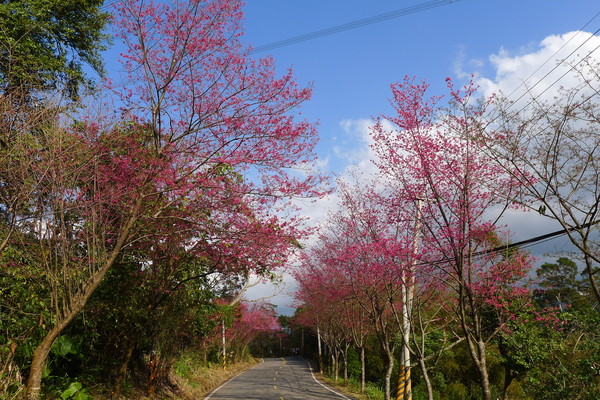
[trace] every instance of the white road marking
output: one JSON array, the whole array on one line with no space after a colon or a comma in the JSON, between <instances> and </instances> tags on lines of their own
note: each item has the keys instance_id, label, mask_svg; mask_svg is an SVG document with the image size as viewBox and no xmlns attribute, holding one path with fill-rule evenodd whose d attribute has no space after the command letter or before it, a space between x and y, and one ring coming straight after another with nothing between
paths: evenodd
<instances>
[{"instance_id":1,"label":"white road marking","mask_svg":"<svg viewBox=\"0 0 600 400\"><path fill-rule=\"evenodd\" d=\"M312 368L308 362L306 361L307 363L312 376L315 381L316 382L323 387L333 393L347 400L352 400L344 395L328 387L316 379L316 378L313 372Z\"/></svg>"},{"instance_id":2,"label":"white road marking","mask_svg":"<svg viewBox=\"0 0 600 400\"><path fill-rule=\"evenodd\" d=\"M313 380L324 388L336 395L344 399L348 400L352 400L352 399L330 388L322 383L318 380L317 380L309 363L305 360L309 368ZM249 369L241 372L230 379L217 388L212 391L208 396L203 399L205 400L209 400L215 392L216 392L230 382L245 372L258 366L264 363L264 359L261 359L261 363L256 365ZM276 390L276 386L275 387Z\"/></svg>"},{"instance_id":3,"label":"white road marking","mask_svg":"<svg viewBox=\"0 0 600 400\"><path fill-rule=\"evenodd\" d=\"M215 389L211 392L210 392L208 396L203 399L206 400L210 399L213 394L230 382L245 372L258 366L264 363L264 359L261 359L261 363L258 364L247 370L241 372L228 380L220 386Z\"/></svg>"}]
</instances>

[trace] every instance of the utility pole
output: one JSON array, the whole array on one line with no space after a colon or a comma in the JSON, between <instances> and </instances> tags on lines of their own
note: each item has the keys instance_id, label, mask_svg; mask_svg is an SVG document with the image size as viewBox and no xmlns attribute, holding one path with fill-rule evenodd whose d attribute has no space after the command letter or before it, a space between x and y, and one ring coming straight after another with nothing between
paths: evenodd
<instances>
[{"instance_id":1,"label":"utility pole","mask_svg":"<svg viewBox=\"0 0 600 400\"><path fill-rule=\"evenodd\" d=\"M423 199L417 199L417 213L413 240L412 259L408 269L402 269L402 337L401 360L399 368L399 374L396 400L412 400L412 392L411 369L409 341L412 325L412 314L414 294L415 276L416 264L417 260L416 256L419 249L419 243L422 220L422 215Z\"/></svg>"},{"instance_id":2,"label":"utility pole","mask_svg":"<svg viewBox=\"0 0 600 400\"><path fill-rule=\"evenodd\" d=\"M222 318L222 351L223 365L223 369L226 369L226 360L227 362L226 355L226 335L225 318Z\"/></svg>"},{"instance_id":3,"label":"utility pole","mask_svg":"<svg viewBox=\"0 0 600 400\"><path fill-rule=\"evenodd\" d=\"M321 338L319 326L317 323L317 330L318 348L318 354L319 368L319 372L323 371L322 370L322 353L321 342Z\"/></svg>"}]
</instances>

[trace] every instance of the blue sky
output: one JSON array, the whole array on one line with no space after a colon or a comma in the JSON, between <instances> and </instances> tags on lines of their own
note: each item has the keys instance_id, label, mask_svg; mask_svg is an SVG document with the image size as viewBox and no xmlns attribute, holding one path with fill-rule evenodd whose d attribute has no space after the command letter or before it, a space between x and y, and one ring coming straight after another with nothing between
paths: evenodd
<instances>
[{"instance_id":1,"label":"blue sky","mask_svg":"<svg viewBox=\"0 0 600 400\"><path fill-rule=\"evenodd\" d=\"M600 26L600 3L596 0L458 0L429 9L373 24L256 54L252 57L273 55L280 73L291 66L299 83L314 85L313 99L302 106L302 115L310 121L318 122L321 140L317 149L321 164L326 171L340 173L353 162L366 166L371 155L368 149L367 126L371 116L392 113L388 101L391 95L389 84L403 80L405 74L429 81L432 94L445 94L445 77L451 77L459 82L475 72L485 92L501 89L508 92L531 75L544 62L548 61L546 67L535 73L527 82L537 82L562 54L554 52L562 45L568 43L562 53L563 57L585 39L585 35L566 35L587 25L584 30L593 34ZM431 2L423 0L408 1L376 0L247 0L245 10L245 42L257 47L362 19ZM559 229L545 218L531 214L526 218L518 214L509 214L505 221L514 234L513 240L518 241ZM294 289L289 278L283 278L288 284L280 295L270 300L279 305L279 311L290 314L290 292ZM317 221L325 216L327 207L335 205L335 199L328 199L306 209L307 213ZM555 240L531 250L539 254L567 249L565 241ZM250 288L248 297L257 298L279 291L268 284ZM600 35L572 56L600 46ZM109 73L119 69L109 51L107 59ZM600 49L594 53L600 59ZM544 79L552 82L553 75Z\"/></svg>"},{"instance_id":2,"label":"blue sky","mask_svg":"<svg viewBox=\"0 0 600 400\"><path fill-rule=\"evenodd\" d=\"M495 72L488 58L504 49L512 54L521 54L535 50L546 36L578 30L600 11L598 0L557 1L549 0L460 0L427 10L324 37L276 49L255 56L273 54L278 68L284 69L291 66L300 82L314 84L313 99L304 105L303 114L307 119L320 122L321 143L318 152L331 170L340 171L348 161L333 150L353 149L356 140L342 127L342 121L361 119L389 112L390 83L402 80L405 75L414 75L429 82L433 92L443 92L444 79L449 76L457 79L457 69L467 73L477 72L492 78ZM257 47L311 32L424 3L425 1L359 0L249 0L245 6L246 20L245 40ZM592 32L600 27L600 16L585 29Z\"/></svg>"},{"instance_id":3,"label":"blue sky","mask_svg":"<svg viewBox=\"0 0 600 400\"><path fill-rule=\"evenodd\" d=\"M299 83L314 86L313 97L300 110L309 121L318 122L321 141L318 148L319 157L329 171L341 173L357 148L356 126L352 123L391 112L388 100L391 95L389 86L408 75L427 80L431 85L432 93L444 93L445 77L461 80L464 74L477 73L493 80L496 71L489 58L503 51L513 57L537 51L541 41L551 35L558 35L578 30L600 11L598 0L523 0L466 0L450 1L436 0L444 5L373 24L256 54L251 57L273 55L279 73L291 67ZM378 15L434 2L430 0L360 0L246 0L244 42L258 47L282 40ZM117 80L121 67L117 60L121 46L116 38L115 43L104 55L109 75ZM600 15L586 27L586 31L593 32L600 28Z\"/></svg>"},{"instance_id":4,"label":"blue sky","mask_svg":"<svg viewBox=\"0 0 600 400\"><path fill-rule=\"evenodd\" d=\"M406 74L430 82L432 94L445 93L445 77L451 77L459 82L474 72L486 93L500 89L508 93L533 73L543 62L548 63L526 82L536 82L556 64L555 60L569 53L586 35L580 34L570 43L567 33L580 30L593 33L600 28L600 2L588 0L568 1L536 0L461 0L416 13L260 53L255 56L272 54L281 70L292 67L299 82L314 85L313 99L302 107L303 115L310 120L319 122L321 140L318 150L323 165L329 171L340 173L351 163L368 164L369 153L366 132L368 121L372 116L391 113L389 84L402 80ZM246 5L246 40L256 47L377 15L425 3L421 1L292 0L254 0ZM518 241L560 229L546 218L530 213L524 218L523 213L509 212L504 221L514 233L513 240ZM571 248L565 240L559 238L528 249L542 260L554 260L553 254ZM287 289L270 301L279 304L280 312L289 313L293 283L286 277ZM325 215L327 207L335 204L330 200L319 203L307 212L319 219ZM248 297L260 297L271 291L268 285L250 289ZM571 60L598 45L600 37L595 42L577 51ZM561 71L557 71L543 82L549 85ZM566 43L563 53L554 52ZM600 59L600 49L594 53Z\"/></svg>"}]
</instances>

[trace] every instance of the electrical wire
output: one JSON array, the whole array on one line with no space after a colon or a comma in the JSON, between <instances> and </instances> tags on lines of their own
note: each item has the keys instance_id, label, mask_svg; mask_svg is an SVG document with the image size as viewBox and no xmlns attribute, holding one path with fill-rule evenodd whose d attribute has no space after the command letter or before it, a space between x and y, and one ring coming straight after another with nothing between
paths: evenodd
<instances>
[{"instance_id":1,"label":"electrical wire","mask_svg":"<svg viewBox=\"0 0 600 400\"><path fill-rule=\"evenodd\" d=\"M596 221L590 222L582 225L563 229L545 234L521 241L513 243L474 253L474 255L480 255L493 253L502 251L517 247L526 247L526 245L536 244L543 241L563 235L576 230L588 228L597 224L600 223L600 219Z\"/></svg>"},{"instance_id":2,"label":"electrical wire","mask_svg":"<svg viewBox=\"0 0 600 400\"><path fill-rule=\"evenodd\" d=\"M584 229L599 224L600 220L595 221L578 226L567 228L545 234L513 243L475 252L470 255L473 259L481 259L484 255L499 253L514 248L527 248L553 239L579 229ZM440 259L438 260L418 262L415 266L436 265L448 263L448 259Z\"/></svg>"},{"instance_id":3,"label":"electrical wire","mask_svg":"<svg viewBox=\"0 0 600 400\"><path fill-rule=\"evenodd\" d=\"M399 17L423 11L456 2L459 0L434 0L413 6L365 18L351 22L319 30L305 34L274 42L269 44L258 46L248 53L255 54L275 49L326 36L372 24Z\"/></svg>"},{"instance_id":4,"label":"electrical wire","mask_svg":"<svg viewBox=\"0 0 600 400\"><path fill-rule=\"evenodd\" d=\"M550 71L541 78L532 86L514 101L513 104L515 104L540 83L551 73L555 70L567 60L571 55L599 33L600 29L598 29L587 39L579 46L571 52L572 53L559 63ZM575 67L590 56L599 49L600 49L600 45L599 45L582 57L558 78L554 82L549 85L541 92L536 96L538 97L542 95L555 85L568 74L575 69ZM516 113L517 115L532 104L537 99L534 97L524 106Z\"/></svg>"},{"instance_id":5,"label":"electrical wire","mask_svg":"<svg viewBox=\"0 0 600 400\"><path fill-rule=\"evenodd\" d=\"M99 9L105 11L110 11L108 10L113 7L111 6L119 2L121 0L115 0L111 2L110 2L99 7Z\"/></svg>"},{"instance_id":6,"label":"electrical wire","mask_svg":"<svg viewBox=\"0 0 600 400\"><path fill-rule=\"evenodd\" d=\"M520 87L524 86L526 82L532 78L537 72L551 60L580 33L600 15L600 10L586 23L566 42L549 57L535 70L524 80L516 87L515 87L511 93L507 95L507 98L510 98ZM589 38L581 44L561 61L561 63L557 63L552 70L537 82L534 87L543 79L556 69L557 69L560 64L573 55L573 53L583 46L590 38ZM598 32L599 31L595 31L594 35Z\"/></svg>"}]
</instances>

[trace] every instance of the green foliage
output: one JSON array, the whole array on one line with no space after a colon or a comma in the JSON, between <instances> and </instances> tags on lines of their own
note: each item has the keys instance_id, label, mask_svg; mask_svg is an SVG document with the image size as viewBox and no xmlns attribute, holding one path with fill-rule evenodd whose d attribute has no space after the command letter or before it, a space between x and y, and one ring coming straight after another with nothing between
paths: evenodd
<instances>
[{"instance_id":1,"label":"green foliage","mask_svg":"<svg viewBox=\"0 0 600 400\"><path fill-rule=\"evenodd\" d=\"M80 345L73 340L73 339L66 335L62 335L57 338L53 344L51 351L52 353L65 358L69 357L71 355L79 355L80 351L79 349Z\"/></svg>"},{"instance_id":2,"label":"green foliage","mask_svg":"<svg viewBox=\"0 0 600 400\"><path fill-rule=\"evenodd\" d=\"M523 391L534 398L543 398L551 400L568 398L573 399L596 399L600 398L600 336L597 327L600 326L600 316L596 310L590 315L583 315L578 312L572 312L565 315L572 328L568 330L559 331L554 334L555 339L549 342L543 358L531 368L527 375L522 378ZM585 318L595 322L592 327L585 322Z\"/></svg>"},{"instance_id":3,"label":"green foliage","mask_svg":"<svg viewBox=\"0 0 600 400\"><path fill-rule=\"evenodd\" d=\"M83 384L74 378L81 374L81 363L84 358L81 348L82 337L74 337L67 335L61 335L55 341L52 346L48 360L43 370L44 391L52 396L58 396L62 399L83 400L90 399L86 389L83 389ZM34 346L32 345L29 351L33 352Z\"/></svg>"},{"instance_id":4,"label":"green foliage","mask_svg":"<svg viewBox=\"0 0 600 400\"><path fill-rule=\"evenodd\" d=\"M348 373L349 377L353 377L359 379L361 375L361 370L360 355L357 351L352 348L350 348L347 355L348 359Z\"/></svg>"},{"instance_id":5,"label":"green foliage","mask_svg":"<svg viewBox=\"0 0 600 400\"><path fill-rule=\"evenodd\" d=\"M377 400L382 399L384 398L384 394L383 390L379 387L375 385L371 384L367 384L365 388L365 396L370 400Z\"/></svg>"},{"instance_id":6,"label":"green foliage","mask_svg":"<svg viewBox=\"0 0 600 400\"><path fill-rule=\"evenodd\" d=\"M87 394L87 390L83 389L83 385L79 382L75 381L70 383L66 389L60 394L60 398L64 400L88 400L93 398Z\"/></svg>"},{"instance_id":7,"label":"green foliage","mask_svg":"<svg viewBox=\"0 0 600 400\"><path fill-rule=\"evenodd\" d=\"M594 399L600 397L600 377L598 373L600 362L598 355L600 351L600 334L598 330L600 319L593 297L586 295L577 279L577 268L574 262L566 258L559 258L556 263L545 263L537 270L542 289L533 294L539 308L521 308L507 323L507 329L498 338L498 347L503 365L509 369L517 390L508 391L512 393L519 392L524 398L567 399ZM546 309L547 304L557 309Z\"/></svg>"},{"instance_id":8,"label":"green foliage","mask_svg":"<svg viewBox=\"0 0 600 400\"><path fill-rule=\"evenodd\" d=\"M536 299L540 304L563 308L570 305L580 297L579 290L582 284L577 280L578 272L578 268L576 263L570 259L565 257L559 257L555 263L544 263L535 271L539 280L540 290L536 291Z\"/></svg>"},{"instance_id":9,"label":"green foliage","mask_svg":"<svg viewBox=\"0 0 600 400\"><path fill-rule=\"evenodd\" d=\"M108 37L102 32L109 18L109 14L101 12L102 0L28 0L24 1L7 1L0 3L0 63L0 85L4 90L21 89L63 89L72 97L77 96L78 86L86 82L82 65L86 63L101 74L103 70L100 52L105 49L103 43Z\"/></svg>"},{"instance_id":10,"label":"green foliage","mask_svg":"<svg viewBox=\"0 0 600 400\"><path fill-rule=\"evenodd\" d=\"M463 400L471 398L468 388L464 384L460 382L453 382L447 385L444 395L444 398L450 400Z\"/></svg>"},{"instance_id":11,"label":"green foliage","mask_svg":"<svg viewBox=\"0 0 600 400\"><path fill-rule=\"evenodd\" d=\"M23 372L29 367L34 350L41 339L43 326L51 319L46 311L49 304L48 295L48 289L43 274L36 266L34 259L36 253L30 251L25 241L21 246L9 245L0 256L0 398L13 399L19 398L23 388ZM0 214L0 227L2 218Z\"/></svg>"},{"instance_id":12,"label":"green foliage","mask_svg":"<svg viewBox=\"0 0 600 400\"><path fill-rule=\"evenodd\" d=\"M197 352L193 352L187 351L180 355L174 365L174 370L177 375L185 379L190 377L191 372L193 372L196 365L200 364L199 360L199 356Z\"/></svg>"}]
</instances>

